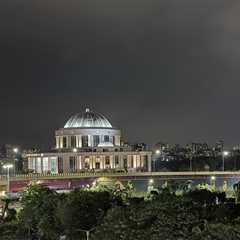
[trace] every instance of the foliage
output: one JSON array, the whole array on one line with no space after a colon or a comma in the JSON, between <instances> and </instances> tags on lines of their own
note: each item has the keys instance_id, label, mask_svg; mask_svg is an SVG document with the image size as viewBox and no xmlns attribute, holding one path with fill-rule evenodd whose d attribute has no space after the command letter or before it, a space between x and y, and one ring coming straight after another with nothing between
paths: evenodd
<instances>
[{"instance_id":1,"label":"foliage","mask_svg":"<svg viewBox=\"0 0 240 240\"><path fill-rule=\"evenodd\" d=\"M107 239L112 240L119 239L123 240L157 239L178 239L175 237L186 237L190 234L192 234L192 227L200 225L200 224L197 212L192 209L189 203L184 205L184 201L173 195L161 196L163 194L160 194L159 198L151 202L145 202L141 201L128 206L123 207L117 206L108 211L108 213L103 222L97 229L94 235L94 239ZM171 197L171 201L161 201L162 199L166 199Z\"/></svg>"},{"instance_id":2,"label":"foliage","mask_svg":"<svg viewBox=\"0 0 240 240\"><path fill-rule=\"evenodd\" d=\"M56 216L56 206L60 196L55 192L43 186L39 185L32 185L27 188L23 194L21 201L23 207L19 215L19 221L21 225L24 232L29 235L35 236L39 236L43 239L51 240L52 239L56 239L60 233L61 229L60 224Z\"/></svg>"},{"instance_id":3,"label":"foliage","mask_svg":"<svg viewBox=\"0 0 240 240\"><path fill-rule=\"evenodd\" d=\"M77 236L81 235L79 230L89 230L97 226L98 222L104 217L105 213L111 206L111 196L108 192L104 192L100 191L101 192L85 191L83 188L73 190L68 196L67 196L65 200L59 203L57 210L57 215L62 225L65 230L65 234L70 237L69 238L73 239Z\"/></svg>"},{"instance_id":4,"label":"foliage","mask_svg":"<svg viewBox=\"0 0 240 240\"><path fill-rule=\"evenodd\" d=\"M240 238L240 225L232 225L219 223L216 223L212 224L208 224L205 230L201 232L199 232L193 235L192 240L239 240Z\"/></svg>"},{"instance_id":5,"label":"foliage","mask_svg":"<svg viewBox=\"0 0 240 240\"><path fill-rule=\"evenodd\" d=\"M132 182L128 181L127 185L125 186L119 181L118 180L115 184L115 188L113 192L113 196L115 200L116 200L119 205L127 204L128 200L132 197L134 189Z\"/></svg>"},{"instance_id":6,"label":"foliage","mask_svg":"<svg viewBox=\"0 0 240 240\"><path fill-rule=\"evenodd\" d=\"M202 184L192 188L192 183L188 182L177 184L175 182L165 183L161 188L157 189L157 193L152 197L145 198L147 193L135 194L133 185L130 181L125 185L117 181L102 181L90 186L75 189L67 194L58 194L54 191L39 185L32 185L27 188L21 199L22 208L16 220L14 210L7 208L8 218L8 223L0 225L0 239L7 240L39 239L42 240L58 240L61 235L66 235L67 239L87 239L83 230L91 230L90 239L101 240L138 240L147 239L156 240L160 239L173 240L231 240L240 239L240 205L227 202L225 192L218 192L210 185ZM155 189L152 183L152 189Z\"/></svg>"},{"instance_id":7,"label":"foliage","mask_svg":"<svg viewBox=\"0 0 240 240\"><path fill-rule=\"evenodd\" d=\"M17 240L18 224L15 222L11 222L13 223L5 223L0 225L0 235L1 233L0 238L2 240L15 240L15 239ZM19 237L18 240L21 240Z\"/></svg>"}]
</instances>

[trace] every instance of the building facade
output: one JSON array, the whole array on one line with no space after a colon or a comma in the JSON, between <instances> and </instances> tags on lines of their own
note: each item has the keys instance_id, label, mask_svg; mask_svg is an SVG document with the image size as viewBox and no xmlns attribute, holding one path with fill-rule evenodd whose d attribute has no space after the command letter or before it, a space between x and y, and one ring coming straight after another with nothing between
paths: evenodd
<instances>
[{"instance_id":1,"label":"building facade","mask_svg":"<svg viewBox=\"0 0 240 240\"><path fill-rule=\"evenodd\" d=\"M150 151L133 150L132 147L121 144L121 130L114 128L107 118L100 114L86 108L86 110L71 117L67 122L63 128L56 130L55 134L56 144L53 150L47 152L27 153L25 155L27 162L28 171L36 173L69 173L91 171L95 172L108 170L119 171L129 171L133 172L138 171L151 171L151 157L152 153Z\"/></svg>"}]
</instances>

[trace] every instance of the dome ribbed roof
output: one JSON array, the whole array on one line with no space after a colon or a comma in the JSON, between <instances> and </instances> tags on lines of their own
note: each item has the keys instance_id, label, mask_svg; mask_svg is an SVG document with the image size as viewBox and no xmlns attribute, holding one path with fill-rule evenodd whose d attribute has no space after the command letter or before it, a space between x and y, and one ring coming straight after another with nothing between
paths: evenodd
<instances>
[{"instance_id":1,"label":"dome ribbed roof","mask_svg":"<svg viewBox=\"0 0 240 240\"><path fill-rule=\"evenodd\" d=\"M67 122L64 127L65 128L112 128L112 127L111 123L107 120L107 118L103 116L103 115L90 110L90 109L87 108L84 112L73 115Z\"/></svg>"}]
</instances>

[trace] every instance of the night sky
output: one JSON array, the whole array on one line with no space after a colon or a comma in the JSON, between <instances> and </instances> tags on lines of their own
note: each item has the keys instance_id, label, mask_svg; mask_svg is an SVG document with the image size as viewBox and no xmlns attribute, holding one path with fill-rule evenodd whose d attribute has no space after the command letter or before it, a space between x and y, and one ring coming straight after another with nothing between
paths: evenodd
<instances>
[{"instance_id":1,"label":"night sky","mask_svg":"<svg viewBox=\"0 0 240 240\"><path fill-rule=\"evenodd\" d=\"M36 146L45 147L53 144L54 130L63 126L71 115L88 107L107 116L113 125L122 129L125 139L131 141L141 141L151 144L161 141L181 144L194 141L205 141L212 143L223 138L228 146L240 143L239 127L240 117L239 103L240 95L240 0L234 0L35 0L0 0L0 81L1 85L0 98L0 143L20 144L26 147Z\"/></svg>"}]
</instances>

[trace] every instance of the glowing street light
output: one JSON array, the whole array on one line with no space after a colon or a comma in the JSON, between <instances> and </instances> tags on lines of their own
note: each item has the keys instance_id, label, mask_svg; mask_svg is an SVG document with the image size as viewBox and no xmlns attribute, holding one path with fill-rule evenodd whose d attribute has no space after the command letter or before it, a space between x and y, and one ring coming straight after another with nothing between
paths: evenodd
<instances>
[{"instance_id":1,"label":"glowing street light","mask_svg":"<svg viewBox=\"0 0 240 240\"><path fill-rule=\"evenodd\" d=\"M20 152L19 151L19 149L17 148L13 148L13 152L16 153Z\"/></svg>"},{"instance_id":2,"label":"glowing street light","mask_svg":"<svg viewBox=\"0 0 240 240\"><path fill-rule=\"evenodd\" d=\"M211 180L214 181L216 180L216 177L215 176L211 176Z\"/></svg>"},{"instance_id":3,"label":"glowing street light","mask_svg":"<svg viewBox=\"0 0 240 240\"><path fill-rule=\"evenodd\" d=\"M13 164L6 164L2 166L4 167L2 168L7 169L7 192L11 191L10 190L10 178L9 169L12 168L13 168Z\"/></svg>"},{"instance_id":4,"label":"glowing street light","mask_svg":"<svg viewBox=\"0 0 240 240\"><path fill-rule=\"evenodd\" d=\"M226 156L230 155L229 154L229 152L227 151L223 151L223 155Z\"/></svg>"},{"instance_id":5,"label":"glowing street light","mask_svg":"<svg viewBox=\"0 0 240 240\"><path fill-rule=\"evenodd\" d=\"M155 151L155 154L160 154L160 150L159 149Z\"/></svg>"},{"instance_id":6,"label":"glowing street light","mask_svg":"<svg viewBox=\"0 0 240 240\"><path fill-rule=\"evenodd\" d=\"M76 153L77 152L77 148L73 148L73 152Z\"/></svg>"},{"instance_id":7,"label":"glowing street light","mask_svg":"<svg viewBox=\"0 0 240 240\"><path fill-rule=\"evenodd\" d=\"M153 184L154 182L154 180L153 179L149 179L149 184Z\"/></svg>"}]
</instances>

